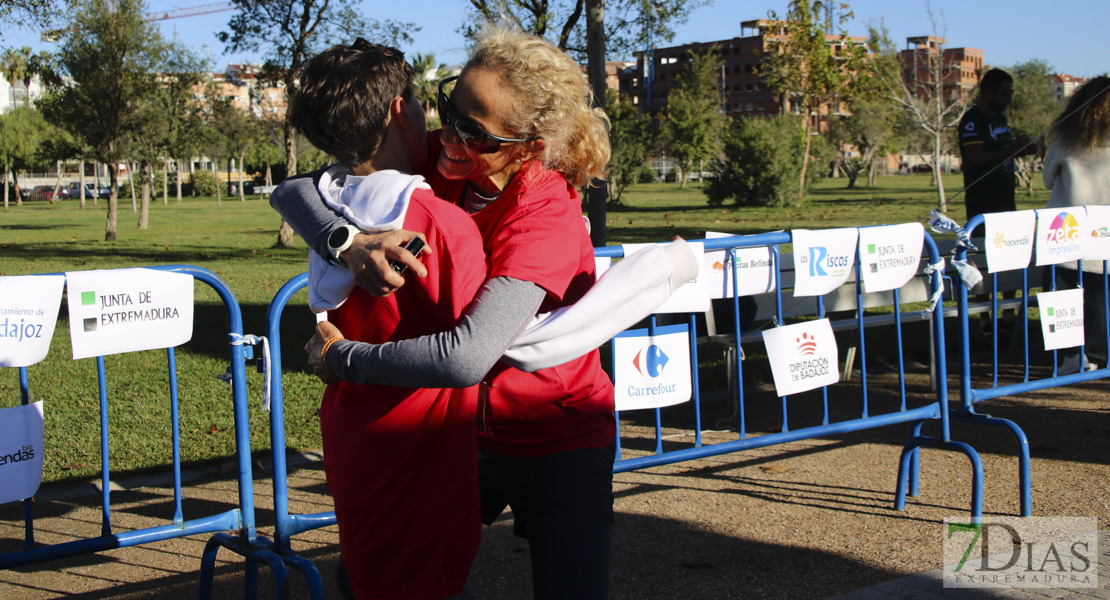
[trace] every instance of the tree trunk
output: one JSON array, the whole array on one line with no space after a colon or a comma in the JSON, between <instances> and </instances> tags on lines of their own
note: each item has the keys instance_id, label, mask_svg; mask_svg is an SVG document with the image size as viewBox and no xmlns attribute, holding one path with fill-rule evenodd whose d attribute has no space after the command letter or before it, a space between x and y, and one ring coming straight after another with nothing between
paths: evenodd
<instances>
[{"instance_id":1,"label":"tree trunk","mask_svg":"<svg viewBox=\"0 0 1110 600\"><path fill-rule=\"evenodd\" d=\"M269 186L273 185L271 165L271 161L267 158L265 162L266 166L265 177L265 185Z\"/></svg>"},{"instance_id":2,"label":"tree trunk","mask_svg":"<svg viewBox=\"0 0 1110 600\"><path fill-rule=\"evenodd\" d=\"M244 184L243 173L243 159L244 155L241 153L238 159L238 192L240 202L245 202Z\"/></svg>"},{"instance_id":3,"label":"tree trunk","mask_svg":"<svg viewBox=\"0 0 1110 600\"><path fill-rule=\"evenodd\" d=\"M181 179L182 177L183 165L180 159L176 159L175 162L175 177L176 199L179 204L182 200L182 183Z\"/></svg>"},{"instance_id":4,"label":"tree trunk","mask_svg":"<svg viewBox=\"0 0 1110 600\"><path fill-rule=\"evenodd\" d=\"M18 183L18 177L14 169L11 172L16 199L16 206L22 206L22 197L20 187Z\"/></svg>"},{"instance_id":5,"label":"tree trunk","mask_svg":"<svg viewBox=\"0 0 1110 600\"><path fill-rule=\"evenodd\" d=\"M163 191L163 204L168 206L168 174L169 158L163 158Z\"/></svg>"},{"instance_id":6,"label":"tree trunk","mask_svg":"<svg viewBox=\"0 0 1110 600\"><path fill-rule=\"evenodd\" d=\"M285 138L286 159L287 169L286 178L291 177L297 174L297 165L296 148L293 127L290 117L291 103L287 103L288 105L285 120L283 126L283 131ZM279 231L277 241L277 246L284 248L291 248L293 240L294 232L283 218L279 227Z\"/></svg>"},{"instance_id":7,"label":"tree trunk","mask_svg":"<svg viewBox=\"0 0 1110 600\"><path fill-rule=\"evenodd\" d=\"M943 213L947 213L947 205L943 181L940 172L940 150L942 141L940 131L934 132L934 143L933 160L934 166L933 170L935 179L937 183L938 197L938 210Z\"/></svg>"},{"instance_id":8,"label":"tree trunk","mask_svg":"<svg viewBox=\"0 0 1110 600\"><path fill-rule=\"evenodd\" d=\"M3 196L4 208L6 211L9 207L9 191L8 174L8 170L4 169L3 178L4 187Z\"/></svg>"},{"instance_id":9,"label":"tree trunk","mask_svg":"<svg viewBox=\"0 0 1110 600\"><path fill-rule=\"evenodd\" d=\"M86 194L85 169L85 162L83 158L79 162L79 189L80 207L83 211L85 207Z\"/></svg>"},{"instance_id":10,"label":"tree trunk","mask_svg":"<svg viewBox=\"0 0 1110 600\"><path fill-rule=\"evenodd\" d=\"M805 147L803 155L803 161L799 186L798 206L804 202L806 177L809 163L809 156L812 140L811 135L811 121L808 110L803 110L805 122L804 130L805 134Z\"/></svg>"},{"instance_id":11,"label":"tree trunk","mask_svg":"<svg viewBox=\"0 0 1110 600\"><path fill-rule=\"evenodd\" d=\"M222 208L221 182L219 180L218 173L215 166L219 161L214 159L213 162L212 172L216 181L216 194L217 204L218 208Z\"/></svg>"},{"instance_id":12,"label":"tree trunk","mask_svg":"<svg viewBox=\"0 0 1110 600\"><path fill-rule=\"evenodd\" d=\"M199 196L195 183L195 164L190 157L189 168L190 166L190 180L193 185L192 194L193 198Z\"/></svg>"},{"instance_id":13,"label":"tree trunk","mask_svg":"<svg viewBox=\"0 0 1110 600\"><path fill-rule=\"evenodd\" d=\"M50 201L50 204L52 204L58 199L61 188L62 166L62 161L58 160L56 163L56 179L54 188L54 192L53 196Z\"/></svg>"},{"instance_id":14,"label":"tree trunk","mask_svg":"<svg viewBox=\"0 0 1110 600\"><path fill-rule=\"evenodd\" d=\"M128 161L127 165L128 171L128 179L130 191L130 195L132 203L133 213L137 213L138 212L135 187L133 175L133 164Z\"/></svg>"},{"instance_id":15,"label":"tree trunk","mask_svg":"<svg viewBox=\"0 0 1110 600\"><path fill-rule=\"evenodd\" d=\"M151 181L153 173L153 168L149 161L143 160L140 164L141 207L139 214L138 225L138 229L148 229L149 221L149 212L152 189Z\"/></svg>"},{"instance_id":16,"label":"tree trunk","mask_svg":"<svg viewBox=\"0 0 1110 600\"><path fill-rule=\"evenodd\" d=\"M108 202L108 213L107 217L105 241L110 242L116 241L118 196L118 180L117 171L114 167L109 169L110 187Z\"/></svg>"},{"instance_id":17,"label":"tree trunk","mask_svg":"<svg viewBox=\"0 0 1110 600\"><path fill-rule=\"evenodd\" d=\"M594 107L604 107L606 91L606 55L604 17L604 0L585 0L587 22L586 27L587 31L588 81L594 93ZM587 195L591 243L596 247L605 246L607 241L606 220L606 212L608 189L604 181L595 179L590 184Z\"/></svg>"}]
</instances>

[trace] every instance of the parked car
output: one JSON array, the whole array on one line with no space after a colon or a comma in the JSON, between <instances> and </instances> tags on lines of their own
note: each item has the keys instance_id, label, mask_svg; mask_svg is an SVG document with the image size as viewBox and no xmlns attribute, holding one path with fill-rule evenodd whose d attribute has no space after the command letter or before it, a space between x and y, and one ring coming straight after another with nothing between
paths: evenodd
<instances>
[{"instance_id":1,"label":"parked car","mask_svg":"<svg viewBox=\"0 0 1110 600\"><path fill-rule=\"evenodd\" d=\"M33 201L37 200L48 201L60 200L64 197L60 193L56 199L55 196L54 185L40 185L34 187L31 191L28 199Z\"/></svg>"},{"instance_id":2,"label":"parked car","mask_svg":"<svg viewBox=\"0 0 1110 600\"><path fill-rule=\"evenodd\" d=\"M92 182L85 182L85 196L87 199L98 198L108 198L110 187L105 185L98 186ZM80 182L71 182L65 189L68 198L76 199L80 198Z\"/></svg>"}]
</instances>

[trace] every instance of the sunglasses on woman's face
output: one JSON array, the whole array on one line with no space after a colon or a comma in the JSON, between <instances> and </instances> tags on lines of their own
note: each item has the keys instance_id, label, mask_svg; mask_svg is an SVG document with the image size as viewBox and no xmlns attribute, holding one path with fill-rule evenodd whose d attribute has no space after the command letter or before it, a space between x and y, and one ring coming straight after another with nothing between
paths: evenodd
<instances>
[{"instance_id":1,"label":"sunglasses on woman's face","mask_svg":"<svg viewBox=\"0 0 1110 600\"><path fill-rule=\"evenodd\" d=\"M458 75L442 80L439 85L439 92L437 96L437 107L442 123L453 127L461 140L467 147L476 152L483 154L491 154L499 151L502 143L518 143L532 141L539 139L538 137L518 138L510 138L498 136L487 132L469 120L460 116L444 90L444 86L448 83L458 79Z\"/></svg>"}]
</instances>

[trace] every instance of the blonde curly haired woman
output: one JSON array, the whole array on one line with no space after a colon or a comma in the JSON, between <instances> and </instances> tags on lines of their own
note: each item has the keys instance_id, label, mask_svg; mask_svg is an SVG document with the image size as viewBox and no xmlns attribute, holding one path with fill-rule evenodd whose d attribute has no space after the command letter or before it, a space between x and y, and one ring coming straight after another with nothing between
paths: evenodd
<instances>
[{"instance_id":1,"label":"blonde curly haired woman","mask_svg":"<svg viewBox=\"0 0 1110 600\"><path fill-rule=\"evenodd\" d=\"M592 94L577 63L544 39L493 26L485 30L460 75L441 82L437 108L445 128L428 136L428 148L413 148L414 157L428 156L422 173L438 197L467 209L481 232L490 274L459 328L443 333L378 346L343 340L331 343L324 359L331 374L355 383L417 387L477 387L479 468L483 522L489 524L509 505L513 510L515 534L529 541L535 598L605 598L608 592L610 532L613 521L612 471L615 431L613 388L596 351L556 367L525 373L498 360L511 341L535 315L577 302L595 282L594 256L576 188L603 174L610 155L607 117L593 106ZM398 245L415 234L401 231L373 236L346 230L348 224L326 208L310 181L290 180L272 194L271 203L318 252L346 263L364 288L385 295L404 283L388 266L388 260L402 261L420 276L424 267ZM323 323L308 348L317 348L342 333Z\"/></svg>"},{"instance_id":2,"label":"blonde curly haired woman","mask_svg":"<svg viewBox=\"0 0 1110 600\"><path fill-rule=\"evenodd\" d=\"M1050 130L1051 144L1044 163L1043 174L1045 186L1051 190L1047 208L1110 204L1110 78L1104 75L1090 80L1073 94L1062 114ZM1085 351L1082 355L1077 349L1064 353L1058 374L1066 374L1107 366L1107 337L1106 304L1102 261L1088 260L1083 263L1084 281ZM1078 284L1077 264L1073 262L1057 266L1056 275L1060 289L1075 288Z\"/></svg>"}]
</instances>

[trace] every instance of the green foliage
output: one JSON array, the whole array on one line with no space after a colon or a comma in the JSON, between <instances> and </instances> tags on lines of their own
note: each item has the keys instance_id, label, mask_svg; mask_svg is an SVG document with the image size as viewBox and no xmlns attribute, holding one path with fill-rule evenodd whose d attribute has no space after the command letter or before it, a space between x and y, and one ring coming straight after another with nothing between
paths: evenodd
<instances>
[{"instance_id":1,"label":"green foliage","mask_svg":"<svg viewBox=\"0 0 1110 600\"><path fill-rule=\"evenodd\" d=\"M725 142L724 158L712 161L704 191L710 205L720 205L728 201L740 206L786 206L797 200L797 181L801 174L806 133L798 116L786 116L746 118L735 123ZM809 173L806 179L807 189L820 177L815 173Z\"/></svg>"},{"instance_id":2,"label":"green foliage","mask_svg":"<svg viewBox=\"0 0 1110 600\"><path fill-rule=\"evenodd\" d=\"M649 163L645 163L641 165L638 174L636 183L645 184L657 182L658 178L656 173Z\"/></svg>"},{"instance_id":3,"label":"green foliage","mask_svg":"<svg viewBox=\"0 0 1110 600\"><path fill-rule=\"evenodd\" d=\"M208 171L198 171L192 174L193 187L195 195L206 196L216 196L217 190L219 183L217 175Z\"/></svg>"},{"instance_id":4,"label":"green foliage","mask_svg":"<svg viewBox=\"0 0 1110 600\"><path fill-rule=\"evenodd\" d=\"M1013 98L1006 112L1011 125L1016 135L1025 134L1033 138L1045 135L1061 108L1048 84L1053 71L1046 61L1039 59L1032 59L1012 66L1008 70L1014 79L1014 93ZM1025 156L1015 160L1019 182L1031 195L1034 176L1035 157Z\"/></svg>"},{"instance_id":5,"label":"green foliage","mask_svg":"<svg viewBox=\"0 0 1110 600\"><path fill-rule=\"evenodd\" d=\"M438 85L441 80L451 76L444 63L436 64L434 54L427 54L415 53L411 59L411 63L415 72L413 84L415 95L426 115L436 104L436 98L438 91Z\"/></svg>"},{"instance_id":6,"label":"green foliage","mask_svg":"<svg viewBox=\"0 0 1110 600\"><path fill-rule=\"evenodd\" d=\"M581 61L586 60L586 25L584 17L586 13L582 0L546 0L542 2L505 2L501 0L471 0L472 12L458 29L467 37L474 39L484 22L504 23L540 37L546 38ZM686 22L690 14L699 7L709 4L709 0L608 0L604 3L605 35L605 48L610 60L622 57L628 57L650 45L672 40L675 34L673 28Z\"/></svg>"},{"instance_id":7,"label":"green foliage","mask_svg":"<svg viewBox=\"0 0 1110 600\"><path fill-rule=\"evenodd\" d=\"M0 115L0 164L6 173L17 167L23 166L33 161L37 150L49 128L39 111L29 106L20 106Z\"/></svg>"},{"instance_id":8,"label":"green foliage","mask_svg":"<svg viewBox=\"0 0 1110 600\"><path fill-rule=\"evenodd\" d=\"M624 190L630 185L638 181L648 155L654 145L654 135L649 116L640 112L627 96L622 96L614 90L608 90L606 96L606 111L611 121L610 140L612 155L608 166L609 174L608 180L610 204L618 204Z\"/></svg>"},{"instance_id":9,"label":"green foliage","mask_svg":"<svg viewBox=\"0 0 1110 600\"><path fill-rule=\"evenodd\" d=\"M852 16L847 3L828 0L793 0L782 26L781 35L771 37L768 46L769 57L758 72L771 88L786 98L806 116L819 114L821 106L827 104L834 107L849 100L860 91L861 83L869 80L858 75L866 69L867 48L850 40L843 27ZM797 197L800 203L805 193L811 138L807 135L802 155L802 167L799 173ZM838 25L843 29L834 45L826 37L832 33L833 24L826 22L825 13L830 4L838 15ZM806 133L811 132L812 120L805 118L804 125ZM779 20L773 11L769 14L772 20Z\"/></svg>"},{"instance_id":10,"label":"green foliage","mask_svg":"<svg viewBox=\"0 0 1110 600\"><path fill-rule=\"evenodd\" d=\"M717 88L720 64L715 45L703 54L692 53L691 59L669 92L662 130L663 142L679 166L681 182L684 186L690 172L704 162L716 157L719 151L721 135L727 125L727 118L719 112L719 94Z\"/></svg>"},{"instance_id":11,"label":"green foliage","mask_svg":"<svg viewBox=\"0 0 1110 600\"><path fill-rule=\"evenodd\" d=\"M28 26L45 30L52 26L61 10L53 0L5 0L0 3L0 24L16 26Z\"/></svg>"}]
</instances>

